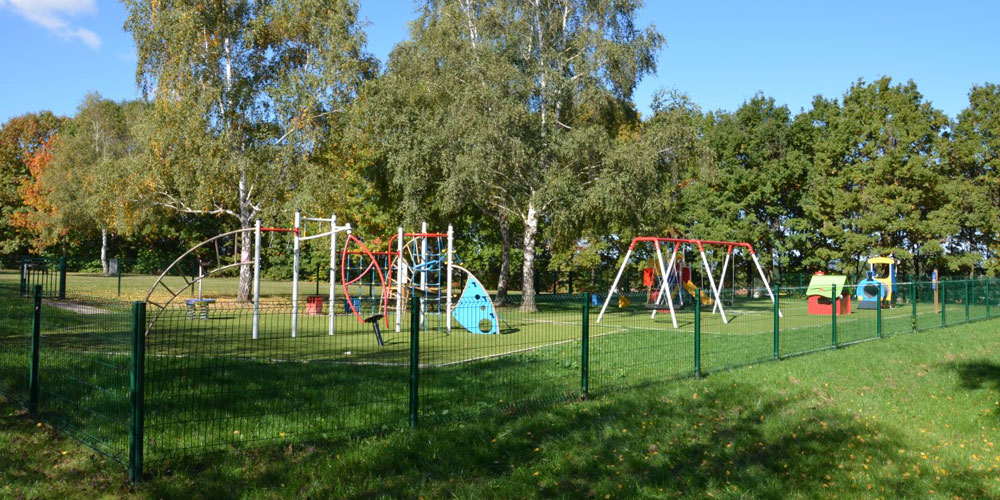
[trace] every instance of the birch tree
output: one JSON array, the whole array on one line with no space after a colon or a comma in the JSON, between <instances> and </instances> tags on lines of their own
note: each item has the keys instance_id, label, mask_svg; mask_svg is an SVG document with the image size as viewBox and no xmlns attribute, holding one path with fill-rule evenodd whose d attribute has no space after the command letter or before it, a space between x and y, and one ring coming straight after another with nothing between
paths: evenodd
<instances>
[{"instance_id":1,"label":"birch tree","mask_svg":"<svg viewBox=\"0 0 1000 500\"><path fill-rule=\"evenodd\" d=\"M522 310L536 310L534 280L536 249L541 225L563 210L573 206L601 171L603 148L614 137L622 120L636 117L630 98L641 77L655 70L655 56L663 40L653 27L639 29L634 22L640 1L586 0L427 0L421 3L421 16L412 26L411 40L400 44L391 56L386 80L380 83L383 110L392 109L401 116L389 116L387 129L401 132L385 135L386 147L387 163L401 182L404 205L433 197L446 206L475 202L503 228L505 217L522 227ZM405 123L429 134L405 132Z\"/></svg>"},{"instance_id":2,"label":"birch tree","mask_svg":"<svg viewBox=\"0 0 1000 500\"><path fill-rule=\"evenodd\" d=\"M166 1L124 0L129 14L124 28L132 34L138 50L137 80L144 97L153 101L153 117L146 131L150 155L139 167L148 174L144 194L152 203L183 213L230 218L242 229L250 229L266 204L278 205L296 187L309 157L318 150L338 123L338 115L355 95L359 83L372 73L373 61L363 51L364 38L357 21L358 4L350 0L208 0ZM250 267L242 266L237 298L244 301L250 296ZM250 261L252 238L248 231L241 239L241 261Z\"/></svg>"}]
</instances>

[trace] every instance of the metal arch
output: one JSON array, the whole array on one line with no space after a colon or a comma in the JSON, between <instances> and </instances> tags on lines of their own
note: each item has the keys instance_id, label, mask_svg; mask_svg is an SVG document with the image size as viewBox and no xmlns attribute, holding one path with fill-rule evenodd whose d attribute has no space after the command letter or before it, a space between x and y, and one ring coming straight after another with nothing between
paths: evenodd
<instances>
[{"instance_id":1,"label":"metal arch","mask_svg":"<svg viewBox=\"0 0 1000 500\"><path fill-rule=\"evenodd\" d=\"M158 310L147 323L145 335L148 335L159 316L174 300L180 294L204 278L227 269L247 265L253 265L256 259L251 259L245 262L241 262L230 264L211 270L199 277L189 282L183 287L176 292L172 290L163 283L164 277L181 261L196 250L206 245L219 239L239 234L257 231L256 228L246 228L232 231L218 235L206 240L191 248L172 262L156 280L144 300L144 302L156 306ZM157 286L161 286L171 293L170 298L162 304L157 303L150 300Z\"/></svg>"}]
</instances>

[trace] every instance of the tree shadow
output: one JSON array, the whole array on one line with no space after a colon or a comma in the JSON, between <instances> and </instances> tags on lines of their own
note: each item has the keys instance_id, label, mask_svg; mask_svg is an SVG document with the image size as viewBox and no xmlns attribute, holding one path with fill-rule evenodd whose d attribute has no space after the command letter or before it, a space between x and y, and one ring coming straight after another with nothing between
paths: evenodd
<instances>
[{"instance_id":1,"label":"tree shadow","mask_svg":"<svg viewBox=\"0 0 1000 500\"><path fill-rule=\"evenodd\" d=\"M946 366L957 372L959 376L961 387L974 390L986 387L994 390L1000 393L1000 363L986 360L977 360L975 361L956 363L948 363Z\"/></svg>"},{"instance_id":2,"label":"tree shadow","mask_svg":"<svg viewBox=\"0 0 1000 500\"><path fill-rule=\"evenodd\" d=\"M719 497L785 498L793 494L812 499L831 495L912 498L927 496L926 485L909 479L902 473L926 468L919 458L898 453L905 440L888 428L821 404L807 391L791 397L748 384L734 384L729 390L714 393L711 401L669 399L661 394L673 392L662 384L625 396L570 403L477 419L465 425L430 426L385 437L258 450L221 461L208 458L189 460L148 484L150 496L158 498L233 498L243 489L251 491L267 488L300 497L365 499L418 497L539 498ZM992 479L987 473L968 470L941 479L933 485L939 495L975 498ZM868 475L868 464L899 472L898 476ZM792 426L771 425L766 420L780 416ZM249 475L244 460L254 465Z\"/></svg>"}]
</instances>

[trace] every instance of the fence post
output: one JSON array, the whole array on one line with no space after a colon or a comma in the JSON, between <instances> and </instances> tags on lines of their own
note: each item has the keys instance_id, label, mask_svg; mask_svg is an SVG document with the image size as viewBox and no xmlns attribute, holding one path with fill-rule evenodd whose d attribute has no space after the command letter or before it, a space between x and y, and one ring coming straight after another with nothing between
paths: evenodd
<instances>
[{"instance_id":1,"label":"fence post","mask_svg":"<svg viewBox=\"0 0 1000 500\"><path fill-rule=\"evenodd\" d=\"M940 302L941 324L943 328L946 324L946 308L947 292L946 283L943 281L939 281L938 284L941 299Z\"/></svg>"},{"instance_id":2,"label":"fence post","mask_svg":"<svg viewBox=\"0 0 1000 500\"><path fill-rule=\"evenodd\" d=\"M881 300L882 290L882 283L878 281L879 295L880 299L878 302L878 307L876 308L877 336L878 339L883 339L882 310L882 304Z\"/></svg>"},{"instance_id":3,"label":"fence post","mask_svg":"<svg viewBox=\"0 0 1000 500\"><path fill-rule=\"evenodd\" d=\"M66 272L67 260L65 255L60 257L59 266L59 276L58 293L58 297L60 300L64 300L66 295Z\"/></svg>"},{"instance_id":4,"label":"fence post","mask_svg":"<svg viewBox=\"0 0 1000 500\"><path fill-rule=\"evenodd\" d=\"M144 441L144 376L146 303L141 301L132 302L132 322L130 395L131 411L129 441L129 453L128 476L130 481L135 484L139 484L142 480Z\"/></svg>"},{"instance_id":5,"label":"fence post","mask_svg":"<svg viewBox=\"0 0 1000 500\"><path fill-rule=\"evenodd\" d=\"M910 288L911 299L912 309L911 321L912 325L912 332L915 333L918 331L917 314L917 282L911 279Z\"/></svg>"},{"instance_id":6,"label":"fence post","mask_svg":"<svg viewBox=\"0 0 1000 500\"><path fill-rule=\"evenodd\" d=\"M831 294L832 306L831 308L832 312L832 347L837 349L837 308L839 304L838 301L839 298L837 294L837 287L834 283L832 286L832 296Z\"/></svg>"},{"instance_id":7,"label":"fence post","mask_svg":"<svg viewBox=\"0 0 1000 500\"><path fill-rule=\"evenodd\" d=\"M965 308L965 322L968 323L970 322L970 303L972 296L972 292L971 280L966 280Z\"/></svg>"},{"instance_id":8,"label":"fence post","mask_svg":"<svg viewBox=\"0 0 1000 500\"><path fill-rule=\"evenodd\" d=\"M41 312L42 296L42 286L37 284L34 288L33 305L33 310L31 340L31 351L28 410L30 414L37 414L38 409L39 391L39 378L40 344Z\"/></svg>"},{"instance_id":9,"label":"fence post","mask_svg":"<svg viewBox=\"0 0 1000 500\"><path fill-rule=\"evenodd\" d=\"M583 297L582 322L581 362L581 389L583 397L587 398L589 394L589 311L591 296L591 292L584 292Z\"/></svg>"},{"instance_id":10,"label":"fence post","mask_svg":"<svg viewBox=\"0 0 1000 500\"><path fill-rule=\"evenodd\" d=\"M773 304L773 359L777 361L780 357L780 335L779 328L780 330L779 314L780 310L779 305L779 289L780 285L776 283L773 290L774 299Z\"/></svg>"},{"instance_id":11,"label":"fence post","mask_svg":"<svg viewBox=\"0 0 1000 500\"><path fill-rule=\"evenodd\" d=\"M987 320L991 318L990 303L991 299L990 298L990 279L988 276L985 281L985 291L986 313L986 318Z\"/></svg>"},{"instance_id":12,"label":"fence post","mask_svg":"<svg viewBox=\"0 0 1000 500\"><path fill-rule=\"evenodd\" d=\"M409 424L411 428L417 427L418 421L419 392L418 391L419 367L419 342L420 320L420 298L417 293L411 293L410 310L411 317L410 326L410 362L409 385Z\"/></svg>"},{"instance_id":13,"label":"fence post","mask_svg":"<svg viewBox=\"0 0 1000 500\"><path fill-rule=\"evenodd\" d=\"M697 378L701 376L701 291L700 288L695 290L694 301L694 374Z\"/></svg>"}]
</instances>

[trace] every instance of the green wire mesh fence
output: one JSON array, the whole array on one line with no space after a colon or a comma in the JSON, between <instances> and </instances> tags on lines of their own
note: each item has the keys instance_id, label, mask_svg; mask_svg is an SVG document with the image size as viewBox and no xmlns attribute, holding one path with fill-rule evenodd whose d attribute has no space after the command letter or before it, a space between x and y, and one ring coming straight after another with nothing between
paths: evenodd
<instances>
[{"instance_id":1,"label":"green wire mesh fence","mask_svg":"<svg viewBox=\"0 0 1000 500\"><path fill-rule=\"evenodd\" d=\"M27 406L29 397L29 368L31 364L30 352L32 311L33 306L32 302L21 297L20 288L17 283L0 283L0 322L0 393L9 400L23 406Z\"/></svg>"},{"instance_id":2,"label":"green wire mesh fence","mask_svg":"<svg viewBox=\"0 0 1000 500\"><path fill-rule=\"evenodd\" d=\"M131 356L131 304L118 301L69 296L63 301L44 301L42 305L39 352L39 412L42 419L78 439L102 454L124 464L128 455L128 437L130 388L129 384Z\"/></svg>"},{"instance_id":3,"label":"green wire mesh fence","mask_svg":"<svg viewBox=\"0 0 1000 500\"><path fill-rule=\"evenodd\" d=\"M857 285L830 291L832 297L808 297L806 287L734 287L717 302L700 287L672 291L669 307L646 290L611 294L540 295L530 309L515 294L504 304L458 302L453 310L414 291L398 308L368 297L327 303L321 296L306 297L296 307L275 297L259 304L207 299L182 299L165 307L69 295L66 299L22 297L19 283L0 282L0 391L9 401L37 410L37 416L136 472L147 466L161 468L190 456L263 445L333 440L393 431L407 426L469 421L483 415L513 415L532 408L638 386L939 327L992 318L1000 297L1000 286L996 280L899 283L880 308L860 300ZM38 324L36 349L32 350L34 325Z\"/></svg>"}]
</instances>

